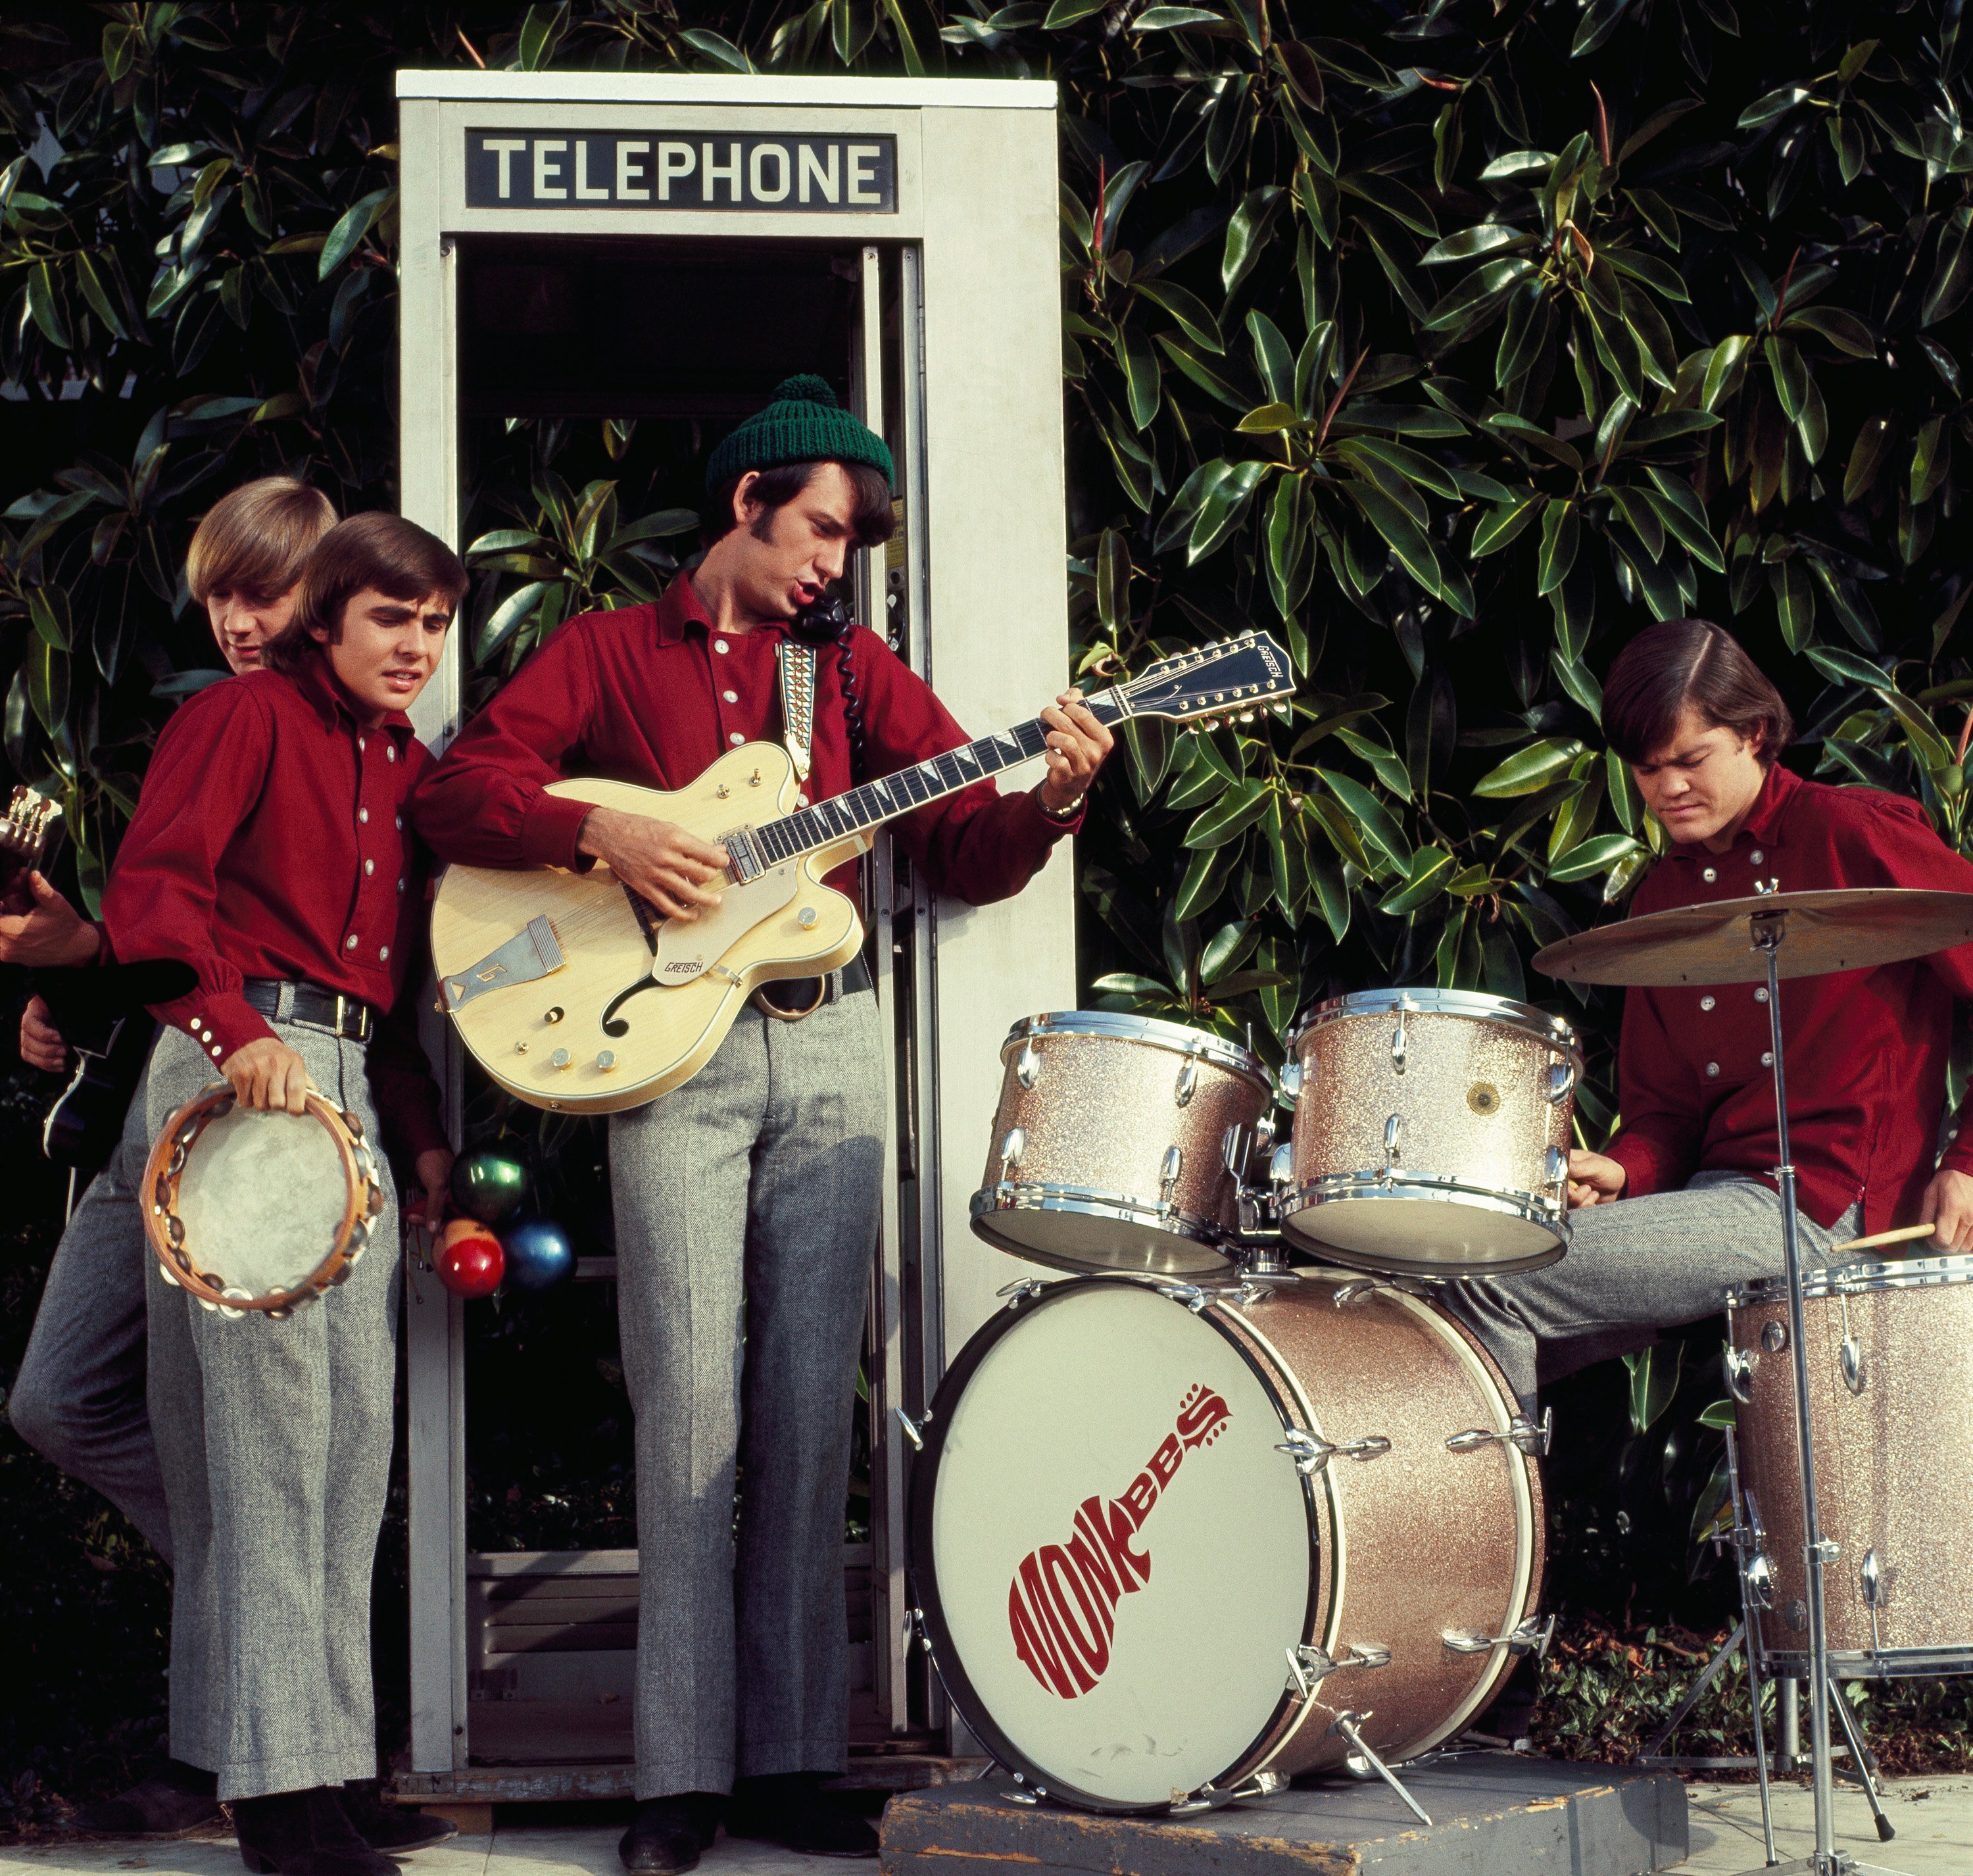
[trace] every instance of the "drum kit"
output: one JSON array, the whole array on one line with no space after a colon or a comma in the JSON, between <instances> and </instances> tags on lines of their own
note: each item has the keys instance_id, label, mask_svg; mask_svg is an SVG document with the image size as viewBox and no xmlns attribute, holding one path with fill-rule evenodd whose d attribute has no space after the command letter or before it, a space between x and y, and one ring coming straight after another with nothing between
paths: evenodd
<instances>
[{"instance_id":1,"label":"drum kit","mask_svg":"<svg viewBox=\"0 0 1973 1876\"><path fill-rule=\"evenodd\" d=\"M996 1249L1066 1274L1022 1279L955 1360L912 1439L912 1618L957 1713L1016 1782L1009 1797L1114 1812L1184 1815L1333 1769L1383 1779L1423 1818L1392 1767L1457 1737L1485 1707L1520 1654L1543 1650L1543 1425L1526 1417L1488 1351L1431 1295L1433 1281L1533 1270L1568 1252L1567 1161L1582 1056L1571 1025L1539 1008L1472 992L1404 988L1334 997L1302 1015L1280 1075L1225 1036L1129 1014L1083 1010L1028 1017L1012 1029L973 1230ZM1921 958L1973 940L1973 895L1869 888L1754 896L1634 918L1551 945L1533 961L1549 976L1602 984L1766 984L1775 1079L1785 1276L1722 1295L1730 1321L1729 1383L1740 1406L1738 1550L1755 1667L1808 1681L1818 1827L1811 1869L1833 1876L1828 1678L1973 1672L1973 1611L1951 1512L1922 1468L1893 1477L1886 1458L1965 1426L1973 1403L1973 1257L1935 1257L1802 1272L1787 1125L1780 981Z\"/></svg>"}]
</instances>

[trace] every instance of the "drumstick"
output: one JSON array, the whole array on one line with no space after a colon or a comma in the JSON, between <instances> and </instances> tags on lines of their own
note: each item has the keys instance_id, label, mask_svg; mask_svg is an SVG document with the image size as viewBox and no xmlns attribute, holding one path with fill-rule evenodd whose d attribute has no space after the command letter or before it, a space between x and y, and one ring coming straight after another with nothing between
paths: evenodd
<instances>
[{"instance_id":1,"label":"drumstick","mask_svg":"<svg viewBox=\"0 0 1973 1876\"><path fill-rule=\"evenodd\" d=\"M1831 1255L1909 1241L1934 1235L1934 1226L1929 1223L1903 1227L1857 1238L1833 1246Z\"/></svg>"}]
</instances>

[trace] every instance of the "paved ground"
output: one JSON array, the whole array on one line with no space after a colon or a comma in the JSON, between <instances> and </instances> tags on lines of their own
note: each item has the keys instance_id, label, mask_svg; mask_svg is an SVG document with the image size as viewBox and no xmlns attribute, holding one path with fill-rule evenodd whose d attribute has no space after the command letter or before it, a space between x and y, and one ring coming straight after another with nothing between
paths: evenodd
<instances>
[{"instance_id":1,"label":"paved ground","mask_svg":"<svg viewBox=\"0 0 1973 1876\"><path fill-rule=\"evenodd\" d=\"M1834 1815L1837 1848L1850 1853L1863 1868L1895 1871L1906 1876L1968 1876L1973 1870L1973 1778L1914 1779L1893 1781L1885 1809L1897 1835L1890 1842L1880 1842L1862 1793L1838 1781ZM1753 1785L1727 1786L1696 1784L1690 1786L1692 1855L1680 1868L1696 1876L1730 1876L1762 1869L1764 1855L1758 1791ZM1775 1787L1777 1855L1784 1861L1808 1855L1814 1845L1812 1796L1805 1787L1791 1782Z\"/></svg>"},{"instance_id":2,"label":"paved ground","mask_svg":"<svg viewBox=\"0 0 1973 1876\"><path fill-rule=\"evenodd\" d=\"M1894 1783L1887 1809L1898 1834L1894 1842L1880 1844L1860 1794L1839 1786L1836 1814L1838 1847L1851 1853L1865 1869L1899 1871L1902 1876L1968 1876L1973 1870L1973 1779L1913 1779ZM490 1836L464 1837L406 1863L407 1876L621 1876L614 1849L622 1826L529 1828L502 1822ZM93 1843L0 1850L0 1876L116 1876L139 1870L150 1876L238 1876L241 1866L231 1838L214 1835L173 1844ZM1692 1786L1692 1855L1680 1869L1691 1876L1733 1876L1761 1870L1763 1856L1757 1792L1753 1786ZM850 1866L837 1861L794 1856L767 1846L722 1839L699 1866L711 1876L843 1876ZM1790 1783L1776 1788L1777 1849L1782 1859L1801 1856L1812 1847L1812 1807L1808 1789Z\"/></svg>"}]
</instances>

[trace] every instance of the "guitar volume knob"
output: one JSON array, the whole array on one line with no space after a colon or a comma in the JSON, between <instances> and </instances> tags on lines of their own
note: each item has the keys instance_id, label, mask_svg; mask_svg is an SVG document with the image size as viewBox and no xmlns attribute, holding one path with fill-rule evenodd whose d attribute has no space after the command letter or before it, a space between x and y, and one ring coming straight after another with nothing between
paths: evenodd
<instances>
[{"instance_id":1,"label":"guitar volume knob","mask_svg":"<svg viewBox=\"0 0 1973 1876\"><path fill-rule=\"evenodd\" d=\"M569 1050L564 1049L556 1049L549 1058L551 1067L558 1070L566 1070L570 1066L571 1059Z\"/></svg>"}]
</instances>

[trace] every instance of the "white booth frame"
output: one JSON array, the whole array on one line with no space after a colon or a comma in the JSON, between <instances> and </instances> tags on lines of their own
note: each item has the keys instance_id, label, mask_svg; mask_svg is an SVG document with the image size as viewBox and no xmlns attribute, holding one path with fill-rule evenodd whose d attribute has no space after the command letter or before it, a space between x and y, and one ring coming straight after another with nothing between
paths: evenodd
<instances>
[{"instance_id":1,"label":"white booth frame","mask_svg":"<svg viewBox=\"0 0 1973 1876\"><path fill-rule=\"evenodd\" d=\"M400 73L401 512L456 547L461 541L456 237L479 234L813 239L861 244L862 325L851 387L868 422L884 427L876 286L887 257L898 270L904 408L895 417L905 526L887 581L905 624L899 651L975 735L1027 719L1068 676L1055 85L1042 82L404 70ZM901 1184L893 1140L872 1301L883 1360L872 1376L872 1635L879 1704L897 1730L905 1727L904 1457L889 1407L922 1407L956 1348L996 1308L995 1292L1024 1273L970 1234L966 1201L979 1182L1000 1082L1000 1043L1016 1018L1075 1001L1074 879L1066 850L1017 899L980 909L927 898L921 883L898 927L909 940L875 947L876 987L888 1009L901 992L916 1019L901 1058L893 1109L921 1145L916 1178ZM496 126L499 128L889 134L895 139L895 207L885 213L466 206L466 133ZM412 1788L430 1799L483 1796L469 1779L463 1306L413 1259L407 1272ZM460 728L463 645L458 634L414 715L420 735L440 750ZM882 555L868 555L858 582L863 618L882 630L887 582ZM437 1017L429 1033L457 1127L461 1059ZM892 899L892 870L880 842L872 892L880 918ZM542 1796L609 1789L577 1779Z\"/></svg>"}]
</instances>

